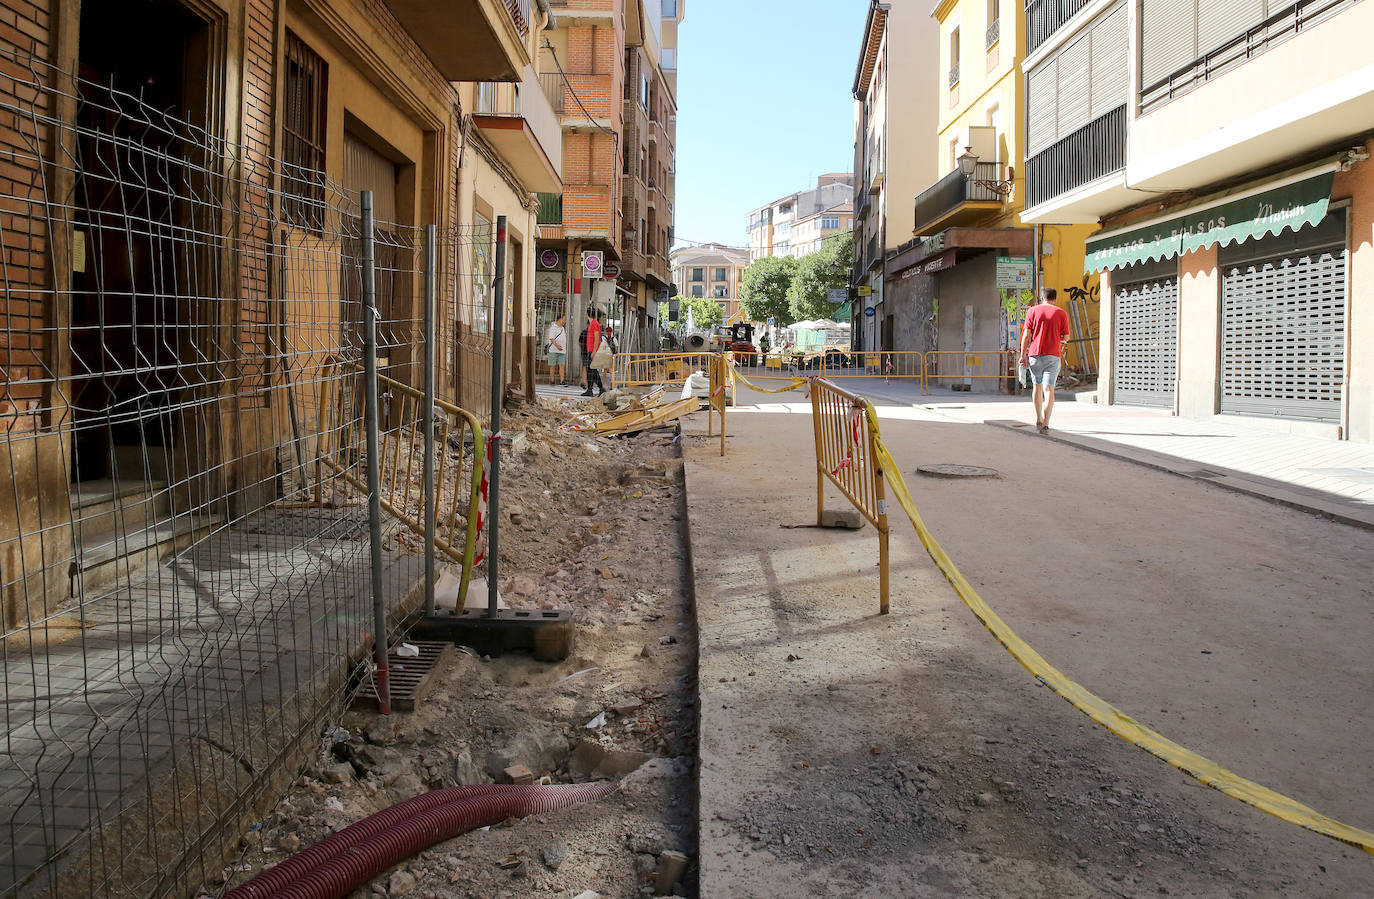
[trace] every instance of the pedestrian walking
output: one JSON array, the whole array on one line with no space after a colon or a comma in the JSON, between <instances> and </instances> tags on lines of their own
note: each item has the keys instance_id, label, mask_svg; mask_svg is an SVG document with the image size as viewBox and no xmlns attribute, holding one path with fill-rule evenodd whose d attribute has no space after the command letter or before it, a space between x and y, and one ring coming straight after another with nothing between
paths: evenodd
<instances>
[{"instance_id":1,"label":"pedestrian walking","mask_svg":"<svg viewBox=\"0 0 1374 899\"><path fill-rule=\"evenodd\" d=\"M600 367L608 363L609 359L598 360L597 354L603 345L599 311L593 308L587 311L588 319L583 346L586 360L586 388L581 396L601 395L605 392L600 373ZM593 394L593 387L599 392Z\"/></svg>"},{"instance_id":2,"label":"pedestrian walking","mask_svg":"<svg viewBox=\"0 0 1374 899\"><path fill-rule=\"evenodd\" d=\"M566 386L566 317L561 313L548 329L546 336L546 351L551 371L551 382Z\"/></svg>"},{"instance_id":3,"label":"pedestrian walking","mask_svg":"<svg viewBox=\"0 0 1374 899\"><path fill-rule=\"evenodd\" d=\"M1052 304L1058 292L1052 287L1043 287L1040 293L1039 303L1029 310L1022 328L1019 364L1028 368L1033 382L1033 401L1038 432L1047 433L1055 399L1055 389L1062 359L1063 349L1070 336L1069 324L1066 311Z\"/></svg>"}]
</instances>

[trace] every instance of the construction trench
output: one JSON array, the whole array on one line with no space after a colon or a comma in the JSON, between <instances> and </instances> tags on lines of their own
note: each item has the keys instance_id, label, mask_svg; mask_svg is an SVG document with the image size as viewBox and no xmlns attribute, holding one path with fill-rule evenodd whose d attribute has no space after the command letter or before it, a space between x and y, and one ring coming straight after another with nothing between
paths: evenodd
<instances>
[{"instance_id":1,"label":"construction trench","mask_svg":"<svg viewBox=\"0 0 1374 899\"><path fill-rule=\"evenodd\" d=\"M426 897L635 896L1362 896L1374 885L1368 854L1271 818L1205 788L1086 720L1035 682L973 621L920 550L912 534L893 528L892 614L878 615L874 528L838 532L794 527L815 514L811 424L800 394L765 397L742 389L723 458L703 410L672 424L618 437L571 429L568 408L509 412L504 429L523 435L504 461L502 595L511 607L571 607L577 640L571 655L556 664L510 653L496 658L455 652L415 711L386 717L356 709L275 811L244 836L222 882L203 885L203 894L220 896L332 834L427 791L464 785L619 782L605 797L445 839L373 874L349 895ZM911 412L883 422L913 479L917 465L955 460L997 471L977 482L938 480L919 483L922 510L980 589L1004 605L1030 639L1128 710L1272 785L1358 826L1369 820L1369 764L1320 765L1310 771L1279 723L1287 718L1314 760L1352 759L1372 735L1345 678L1333 677L1306 704L1255 705L1260 687L1244 674L1255 667L1208 622L1208 612L1183 608L1190 636L1177 637L1177 620L1150 616L1136 604L1145 594L1180 596L1189 577L1203 585L1222 617L1234 623L1233 605L1259 609L1244 640L1268 646L1266 621L1275 616L1304 649L1256 683L1281 694L1315 652L1332 666L1359 668L1346 643L1321 628L1354 596L1368 595L1370 532L998 430ZM1068 574L1036 572L1035 550L1025 541L978 553L989 537L970 505L995 516L1027 500L1029 471L1064 464L1099 483L1115 508L1139 504L1146 495L1178 523L1170 535L1123 535L1105 559L1074 551L1072 532L1051 541ZM1043 595L1059 576L1091 578L1107 593L1078 611L1069 596L1053 602L1054 614L1022 595ZM1188 548L1209 529L1229 527L1238 543L1208 556L1232 574L1205 576ZM1167 558L1176 570L1159 583L1142 583L1122 554ZM1291 573L1282 586L1270 583L1264 569L1236 572L1255 551ZM1141 637L1128 652L1117 638L1084 642L1089 630ZM1325 573L1319 588L1303 570L1302 557ZM1297 606L1253 596L1300 598Z\"/></svg>"}]
</instances>

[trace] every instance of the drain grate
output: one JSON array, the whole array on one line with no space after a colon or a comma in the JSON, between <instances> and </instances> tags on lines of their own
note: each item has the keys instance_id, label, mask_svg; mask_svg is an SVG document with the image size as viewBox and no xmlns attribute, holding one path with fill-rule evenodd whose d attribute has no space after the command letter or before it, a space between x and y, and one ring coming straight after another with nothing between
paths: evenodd
<instances>
[{"instance_id":1,"label":"drain grate","mask_svg":"<svg viewBox=\"0 0 1374 899\"><path fill-rule=\"evenodd\" d=\"M437 641L406 641L419 649L419 655L411 657L398 655L399 645L392 647L388 653L390 690L393 711L413 712L437 683L438 675L456 652L453 643ZM375 679L369 678L353 704L354 708L378 710L380 706L377 699Z\"/></svg>"}]
</instances>

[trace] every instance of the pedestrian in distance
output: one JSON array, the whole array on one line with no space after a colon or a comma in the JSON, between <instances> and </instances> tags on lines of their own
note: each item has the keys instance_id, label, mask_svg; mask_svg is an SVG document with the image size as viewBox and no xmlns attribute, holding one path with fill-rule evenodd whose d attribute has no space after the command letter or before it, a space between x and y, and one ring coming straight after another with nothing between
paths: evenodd
<instances>
[{"instance_id":1,"label":"pedestrian in distance","mask_svg":"<svg viewBox=\"0 0 1374 899\"><path fill-rule=\"evenodd\" d=\"M611 325L607 323L602 329L603 345L606 351L605 364L599 368L603 382L610 381L614 364L613 355L620 352L618 340Z\"/></svg>"},{"instance_id":2,"label":"pedestrian in distance","mask_svg":"<svg viewBox=\"0 0 1374 899\"><path fill-rule=\"evenodd\" d=\"M588 320L583 343L584 358L586 362L586 388L581 395L588 397L604 393L605 389L602 383L596 354L603 344L600 321L600 314L598 310L591 308L587 311ZM593 388L600 392L594 394Z\"/></svg>"},{"instance_id":3,"label":"pedestrian in distance","mask_svg":"<svg viewBox=\"0 0 1374 899\"><path fill-rule=\"evenodd\" d=\"M1033 401L1039 434L1047 433L1055 399L1055 389L1061 366L1063 349L1070 336L1068 316L1064 310L1052 304L1058 294L1054 288L1044 286L1041 290L1038 304L1029 310L1022 328L1019 364L1029 369L1033 385Z\"/></svg>"},{"instance_id":4,"label":"pedestrian in distance","mask_svg":"<svg viewBox=\"0 0 1374 899\"><path fill-rule=\"evenodd\" d=\"M548 329L546 336L546 350L548 361L552 371L551 381L555 384L566 386L566 316L561 313Z\"/></svg>"}]
</instances>

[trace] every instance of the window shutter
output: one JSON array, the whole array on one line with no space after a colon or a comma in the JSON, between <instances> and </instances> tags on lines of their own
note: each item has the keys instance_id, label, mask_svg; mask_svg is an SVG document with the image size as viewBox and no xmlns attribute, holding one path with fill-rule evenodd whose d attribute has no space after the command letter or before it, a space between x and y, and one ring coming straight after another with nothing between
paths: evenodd
<instances>
[{"instance_id":1,"label":"window shutter","mask_svg":"<svg viewBox=\"0 0 1374 899\"><path fill-rule=\"evenodd\" d=\"M1196 0L1145 0L1142 7L1142 88L1150 86L1197 58Z\"/></svg>"},{"instance_id":2,"label":"window shutter","mask_svg":"<svg viewBox=\"0 0 1374 899\"><path fill-rule=\"evenodd\" d=\"M1264 20L1264 0L1204 0L1198 3L1197 47L1199 57L1218 48L1224 43Z\"/></svg>"},{"instance_id":3,"label":"window shutter","mask_svg":"<svg viewBox=\"0 0 1374 899\"><path fill-rule=\"evenodd\" d=\"M1127 16L1124 4L1118 4L1115 8L1098 19L1091 28L1091 103L1090 120L1095 120L1126 102L1129 76L1127 66Z\"/></svg>"},{"instance_id":4,"label":"window shutter","mask_svg":"<svg viewBox=\"0 0 1374 899\"><path fill-rule=\"evenodd\" d=\"M1051 57L1031 71L1028 78L1027 95L1027 119L1026 154L1029 158L1057 140L1056 120L1057 98L1057 60Z\"/></svg>"},{"instance_id":5,"label":"window shutter","mask_svg":"<svg viewBox=\"0 0 1374 899\"><path fill-rule=\"evenodd\" d=\"M1062 139L1090 122L1090 33L1083 33L1058 54L1058 137Z\"/></svg>"}]
</instances>

